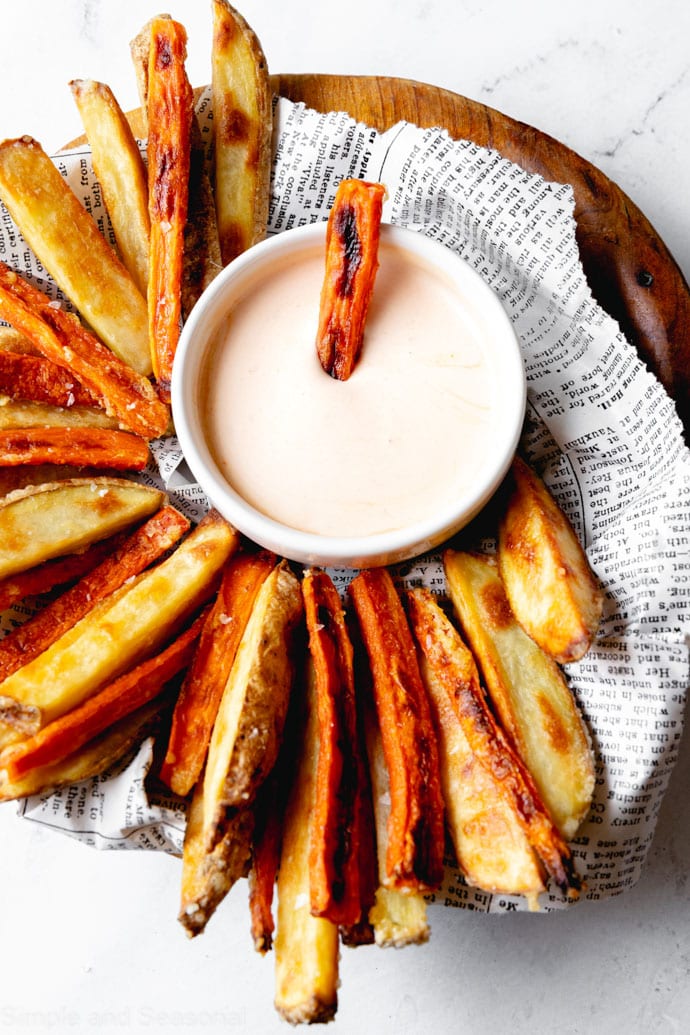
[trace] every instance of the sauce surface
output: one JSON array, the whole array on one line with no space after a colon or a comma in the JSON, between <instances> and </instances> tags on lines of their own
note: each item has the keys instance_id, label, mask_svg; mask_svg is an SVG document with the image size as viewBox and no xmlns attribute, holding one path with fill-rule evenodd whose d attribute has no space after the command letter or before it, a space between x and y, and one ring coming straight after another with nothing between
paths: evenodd
<instances>
[{"instance_id":1,"label":"sauce surface","mask_svg":"<svg viewBox=\"0 0 690 1035\"><path fill-rule=\"evenodd\" d=\"M333 536L363 536L404 528L429 518L472 484L492 450L497 415L491 375L500 359L472 303L435 270L382 240L379 254L380 264L366 325L363 348L352 376L343 382L332 379L321 369L314 344L325 257L318 247L255 276L227 316L207 353L201 385L206 437L217 466L236 491L261 512L295 529Z\"/></svg>"}]
</instances>

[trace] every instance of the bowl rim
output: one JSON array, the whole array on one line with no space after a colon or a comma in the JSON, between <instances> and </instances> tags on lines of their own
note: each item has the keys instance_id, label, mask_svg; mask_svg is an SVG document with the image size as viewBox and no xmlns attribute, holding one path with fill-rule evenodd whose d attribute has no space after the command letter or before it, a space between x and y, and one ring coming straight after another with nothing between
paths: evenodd
<instances>
[{"instance_id":1,"label":"bowl rim","mask_svg":"<svg viewBox=\"0 0 690 1035\"><path fill-rule=\"evenodd\" d=\"M174 361L171 389L171 404L176 436L191 472L210 503L240 532L260 546L296 562L334 567L359 568L394 563L424 554L464 527L487 503L504 479L518 445L526 408L526 379L519 341L512 322L497 293L460 254L419 230L382 222L381 242L401 247L439 268L451 267L451 272L469 282L482 307L503 329L509 346L501 370L512 377L512 411L504 421L495 452L501 463L492 464L473 492L462 497L462 507L453 501L412 525L362 536L333 536L300 530L282 523L254 508L231 486L217 466L204 439L201 420L194 420L197 381L211 333L222 318L222 299L257 268L296 250L307 249L325 238L327 220L322 220L270 235L231 261L202 293L182 329Z\"/></svg>"}]
</instances>

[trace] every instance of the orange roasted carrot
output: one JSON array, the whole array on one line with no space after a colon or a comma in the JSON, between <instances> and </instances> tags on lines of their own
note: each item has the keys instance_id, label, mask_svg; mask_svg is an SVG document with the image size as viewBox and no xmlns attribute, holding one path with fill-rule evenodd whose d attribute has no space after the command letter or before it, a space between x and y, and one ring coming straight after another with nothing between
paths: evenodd
<instances>
[{"instance_id":1,"label":"orange roasted carrot","mask_svg":"<svg viewBox=\"0 0 690 1035\"><path fill-rule=\"evenodd\" d=\"M437 621L442 620L432 595L424 588L406 592L404 598L412 629L420 650L439 685L443 687L473 753L498 780L502 795L509 803L531 846L554 881L570 897L577 897L582 885L568 847L552 821L527 768L512 748L503 731L496 722L480 684L475 662L469 650L454 629L448 628L452 637L451 641L437 634Z\"/></svg>"},{"instance_id":2,"label":"orange roasted carrot","mask_svg":"<svg viewBox=\"0 0 690 1035\"><path fill-rule=\"evenodd\" d=\"M410 629L392 577L386 568L363 570L350 584L349 591L358 619L372 674L372 688L381 734L384 756L389 776L391 798L385 866L388 887L418 893L438 887L443 877L444 813L437 746L430 706L422 680Z\"/></svg>"},{"instance_id":3,"label":"orange roasted carrot","mask_svg":"<svg viewBox=\"0 0 690 1035\"><path fill-rule=\"evenodd\" d=\"M339 184L333 206L329 215L326 238L326 268L321 292L316 347L320 362L326 373L339 380L347 380L353 372L362 347L365 323L377 272L381 217L385 188L382 184L347 178Z\"/></svg>"},{"instance_id":4,"label":"orange roasted carrot","mask_svg":"<svg viewBox=\"0 0 690 1035\"><path fill-rule=\"evenodd\" d=\"M115 591L129 579L139 574L176 542L189 528L190 522L172 507L168 506L163 508L125 539L113 553L72 587L0 641L0 680L3 680L44 651L88 612L98 602Z\"/></svg>"},{"instance_id":5,"label":"orange roasted carrot","mask_svg":"<svg viewBox=\"0 0 690 1035\"><path fill-rule=\"evenodd\" d=\"M56 305L44 294L0 261L0 317L25 336L40 353L71 372L93 395L109 415L117 419L122 426L148 439L164 434L169 422L169 410L158 398L149 380L132 369L80 323L77 317Z\"/></svg>"},{"instance_id":6,"label":"orange roasted carrot","mask_svg":"<svg viewBox=\"0 0 690 1035\"><path fill-rule=\"evenodd\" d=\"M277 562L277 558L271 553L263 552L237 554L227 563L218 593L205 625L194 660L186 677L174 710L167 751L160 773L161 778L177 795L186 796L198 780L205 760L209 742L219 705L233 661L260 587Z\"/></svg>"},{"instance_id":7,"label":"orange roasted carrot","mask_svg":"<svg viewBox=\"0 0 690 1035\"><path fill-rule=\"evenodd\" d=\"M65 368L42 356L0 350L0 394L15 399L35 401L62 407L83 406L98 406L98 401L91 392L79 383Z\"/></svg>"},{"instance_id":8,"label":"orange roasted carrot","mask_svg":"<svg viewBox=\"0 0 690 1035\"><path fill-rule=\"evenodd\" d=\"M148 304L150 341L153 369L161 398L169 402L173 361L179 337L182 317L181 296L185 226L187 217L193 110L193 92L185 71L187 34L183 26L169 17L160 16L152 19L148 71L147 119L149 128L147 149L150 227Z\"/></svg>"},{"instance_id":9,"label":"orange roasted carrot","mask_svg":"<svg viewBox=\"0 0 690 1035\"><path fill-rule=\"evenodd\" d=\"M120 470L144 470L149 458L149 448L146 440L128 432L100 428L80 427L32 427L0 430L0 466L35 465L47 463Z\"/></svg>"},{"instance_id":10,"label":"orange roasted carrot","mask_svg":"<svg viewBox=\"0 0 690 1035\"><path fill-rule=\"evenodd\" d=\"M32 769L53 764L69 756L112 725L156 697L170 680L189 664L203 624L204 615L199 618L160 653L145 661L118 678L80 705L51 723L19 745L8 750L2 761L10 781L19 779Z\"/></svg>"},{"instance_id":11,"label":"orange roasted carrot","mask_svg":"<svg viewBox=\"0 0 690 1035\"><path fill-rule=\"evenodd\" d=\"M305 573L302 585L310 652L314 675L319 744L309 850L310 906L313 915L325 917L334 923L350 926L357 923L361 916L359 885L359 829L356 820L356 801L359 783L357 755L357 730L352 648L339 595L330 577L321 570L311 570Z\"/></svg>"}]
</instances>

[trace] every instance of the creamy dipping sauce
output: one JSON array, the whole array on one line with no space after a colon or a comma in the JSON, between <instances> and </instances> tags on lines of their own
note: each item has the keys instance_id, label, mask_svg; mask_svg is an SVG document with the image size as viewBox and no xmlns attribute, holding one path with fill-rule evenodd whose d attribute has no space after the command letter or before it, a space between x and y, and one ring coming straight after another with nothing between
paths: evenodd
<instances>
[{"instance_id":1,"label":"creamy dipping sauce","mask_svg":"<svg viewBox=\"0 0 690 1035\"><path fill-rule=\"evenodd\" d=\"M331 536L368 536L424 522L466 491L493 453L500 407L492 386L500 355L471 300L435 269L382 239L379 252L380 265L367 321L362 352L351 378L341 383L323 372L316 354L315 339L324 262L323 249L316 246L253 276L210 343L199 383L205 436L216 464L237 493L264 514L294 529Z\"/></svg>"}]
</instances>

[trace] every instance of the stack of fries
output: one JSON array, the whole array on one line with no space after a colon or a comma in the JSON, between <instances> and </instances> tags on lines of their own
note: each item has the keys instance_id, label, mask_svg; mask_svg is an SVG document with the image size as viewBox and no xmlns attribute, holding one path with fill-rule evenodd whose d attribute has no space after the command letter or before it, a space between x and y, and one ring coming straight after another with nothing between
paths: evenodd
<instances>
[{"instance_id":1,"label":"stack of fries","mask_svg":"<svg viewBox=\"0 0 690 1035\"><path fill-rule=\"evenodd\" d=\"M348 611L325 571L296 572L286 560L248 544L213 510L193 529L159 491L110 472L140 470L148 461L148 443L170 427L169 385L180 327L196 298L219 269L266 232L272 98L265 59L251 27L223 0L213 0L212 77L215 134L213 174L205 167L185 68L186 30L167 15L152 19L131 45L149 132L146 169L124 114L105 83L72 82L117 240L117 252L107 243L39 145L28 137L0 144L0 195L32 248L79 315L68 312L6 266L0 266L0 345L0 465L16 472L0 502L0 606L40 597L39 610L0 642L0 800L16 799L102 772L154 730L166 747L156 777L187 805L179 921L191 937L200 933L235 882L248 877L250 937L259 953L275 950L277 1011L292 1023L330 1020L337 1009L339 944L397 946L428 940L427 899L442 884L446 833L468 883L487 891L524 895L533 907L549 880L567 897L578 897L582 884L567 843L587 815L595 783L589 738L559 664L580 658L596 635L603 598L571 527L537 475L517 458L506 486L495 556L446 551L444 558L448 595L438 599L422 587L402 591L392 570L364 569L350 582Z\"/></svg>"}]
</instances>

